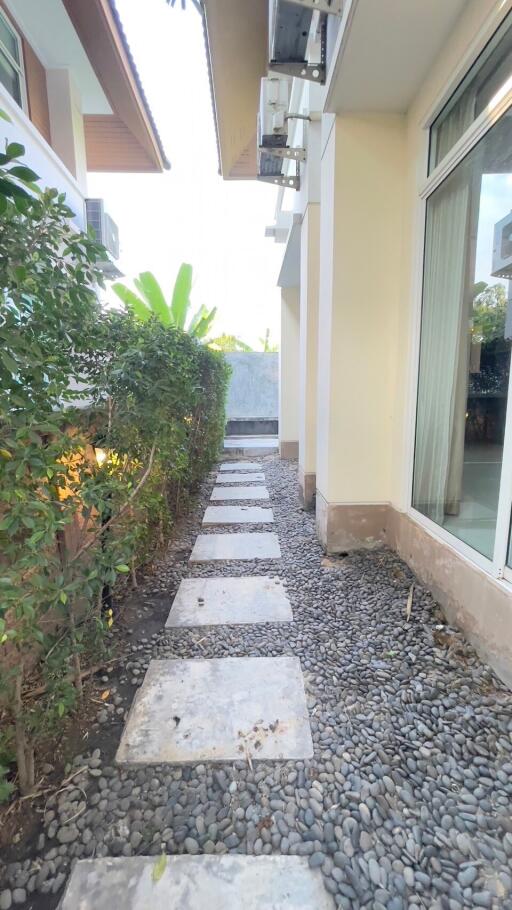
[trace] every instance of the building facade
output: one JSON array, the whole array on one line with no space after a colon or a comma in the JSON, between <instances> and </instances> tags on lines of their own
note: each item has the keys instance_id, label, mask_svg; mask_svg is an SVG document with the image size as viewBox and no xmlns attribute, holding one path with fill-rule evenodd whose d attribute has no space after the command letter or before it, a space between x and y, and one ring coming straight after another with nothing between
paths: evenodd
<instances>
[{"instance_id":1,"label":"building facade","mask_svg":"<svg viewBox=\"0 0 512 910\"><path fill-rule=\"evenodd\" d=\"M278 186L276 221L267 233L283 244L280 425L282 457L298 457L301 493L306 508L315 508L318 535L328 553L386 544L397 550L441 602L447 614L505 680L512 681L512 549L510 542L512 498L512 407L508 407L512 319L512 4L508 0L299 0L274 0L236 4L226 0L205 0L205 18L222 174L227 179L262 179Z\"/></svg>"},{"instance_id":2,"label":"building facade","mask_svg":"<svg viewBox=\"0 0 512 910\"><path fill-rule=\"evenodd\" d=\"M26 161L41 178L41 185L53 187L65 193L79 229L86 228L87 171L161 172L168 164L113 0L43 0L0 0L0 107L10 120L0 120L0 139L21 143L26 148ZM94 223L105 214L97 204L88 219ZM101 239L108 246L108 231Z\"/></svg>"}]
</instances>

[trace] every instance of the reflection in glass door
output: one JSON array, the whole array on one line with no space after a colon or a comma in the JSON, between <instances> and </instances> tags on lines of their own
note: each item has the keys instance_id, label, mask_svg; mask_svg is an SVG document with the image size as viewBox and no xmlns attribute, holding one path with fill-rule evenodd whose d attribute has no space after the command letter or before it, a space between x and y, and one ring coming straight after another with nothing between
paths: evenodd
<instances>
[{"instance_id":1,"label":"reflection in glass door","mask_svg":"<svg viewBox=\"0 0 512 910\"><path fill-rule=\"evenodd\" d=\"M512 119L508 111L429 197L427 204L426 238L413 495L413 507L488 558L493 558L502 468L512 333L512 244Z\"/></svg>"}]
</instances>

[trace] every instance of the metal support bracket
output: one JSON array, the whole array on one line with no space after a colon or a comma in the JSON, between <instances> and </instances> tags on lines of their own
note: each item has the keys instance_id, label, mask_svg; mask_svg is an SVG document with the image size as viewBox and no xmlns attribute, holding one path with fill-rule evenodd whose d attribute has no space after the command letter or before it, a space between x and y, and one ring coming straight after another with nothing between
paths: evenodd
<instances>
[{"instance_id":1,"label":"metal support bracket","mask_svg":"<svg viewBox=\"0 0 512 910\"><path fill-rule=\"evenodd\" d=\"M291 188L296 190L300 190L300 177L298 176L283 175L279 176L273 176L257 175L257 179L260 181L269 183L286 188Z\"/></svg>"},{"instance_id":2,"label":"metal support bracket","mask_svg":"<svg viewBox=\"0 0 512 910\"><path fill-rule=\"evenodd\" d=\"M289 0L287 1L312 10L317 10L320 12L341 17L343 12L343 4L344 0Z\"/></svg>"},{"instance_id":3,"label":"metal support bracket","mask_svg":"<svg viewBox=\"0 0 512 910\"><path fill-rule=\"evenodd\" d=\"M269 70L280 75L286 75L314 82L321 84L325 84L326 70L325 65L321 63L315 64L311 64L306 61L300 62L289 61L285 62L271 60L269 64Z\"/></svg>"},{"instance_id":4,"label":"metal support bracket","mask_svg":"<svg viewBox=\"0 0 512 910\"><path fill-rule=\"evenodd\" d=\"M273 146L260 146L259 151L277 158L288 159L299 161L306 161L306 150L302 148L279 147Z\"/></svg>"}]
</instances>

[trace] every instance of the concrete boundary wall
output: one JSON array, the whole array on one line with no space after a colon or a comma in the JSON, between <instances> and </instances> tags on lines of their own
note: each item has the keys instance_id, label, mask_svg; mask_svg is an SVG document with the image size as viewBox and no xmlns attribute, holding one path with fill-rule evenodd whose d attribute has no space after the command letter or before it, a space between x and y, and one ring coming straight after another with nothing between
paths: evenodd
<instances>
[{"instance_id":1,"label":"concrete boundary wall","mask_svg":"<svg viewBox=\"0 0 512 910\"><path fill-rule=\"evenodd\" d=\"M226 359L232 369L227 398L226 415L228 426L238 427L238 432L244 423L251 424L254 432L258 432L257 425L261 423L263 428L258 431L277 433L279 384L279 353L241 352L226 354Z\"/></svg>"}]
</instances>

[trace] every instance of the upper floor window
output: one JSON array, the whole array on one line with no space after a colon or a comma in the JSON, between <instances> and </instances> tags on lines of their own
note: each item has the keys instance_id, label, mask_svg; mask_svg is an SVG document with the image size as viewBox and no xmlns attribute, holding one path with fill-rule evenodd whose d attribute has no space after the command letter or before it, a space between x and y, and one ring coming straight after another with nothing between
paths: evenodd
<instances>
[{"instance_id":1,"label":"upper floor window","mask_svg":"<svg viewBox=\"0 0 512 910\"><path fill-rule=\"evenodd\" d=\"M21 40L9 21L0 10L0 82L19 105L23 107L25 95L23 61Z\"/></svg>"},{"instance_id":2,"label":"upper floor window","mask_svg":"<svg viewBox=\"0 0 512 910\"><path fill-rule=\"evenodd\" d=\"M492 100L506 85L512 76L512 14L509 14L495 33L465 77L432 124L430 136L429 173L438 165L470 126L486 108Z\"/></svg>"}]
</instances>

